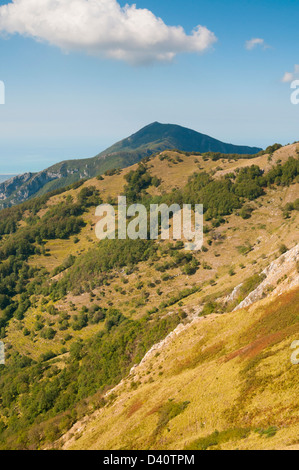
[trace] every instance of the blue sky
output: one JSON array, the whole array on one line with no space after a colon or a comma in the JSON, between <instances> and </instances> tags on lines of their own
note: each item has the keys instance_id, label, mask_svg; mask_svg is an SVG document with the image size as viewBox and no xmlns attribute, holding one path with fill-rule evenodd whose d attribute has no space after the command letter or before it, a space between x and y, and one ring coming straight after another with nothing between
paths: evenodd
<instances>
[{"instance_id":1,"label":"blue sky","mask_svg":"<svg viewBox=\"0 0 299 470\"><path fill-rule=\"evenodd\" d=\"M19 26L18 17L0 17L0 78L6 85L6 105L0 105L0 174L40 170L64 159L90 157L153 121L176 123L210 135L226 142L264 147L278 141L285 144L299 139L299 107L290 103L290 81L298 74L288 75L288 82L282 80L286 72L292 73L299 62L298 52L299 32L298 26L299 6L298 1L284 0L225 0L136 0L137 9L148 9L168 26L181 26L186 33L180 36L179 44L172 38L143 53L149 59L142 63L143 50L138 41L139 29L136 25L136 36L123 39L131 53L124 52L123 58L116 58L108 47L97 39L97 52L93 56L85 45L77 47L76 37L68 48L65 38L58 37L56 45L49 44L47 23L42 31L38 29L39 41L29 37ZM197 25L205 26L217 39L217 43L210 36L210 46L201 53L188 51L192 47L187 37ZM162 49L173 47L177 48L172 61L156 59L160 53ZM249 50L245 47L246 41L259 38L265 41ZM11 28L19 28L20 34L10 34ZM33 19L29 15L23 30ZM50 0L37 0L46 6ZM1 6L12 2L0 0ZM147 28L146 20L142 30Z\"/></svg>"}]
</instances>

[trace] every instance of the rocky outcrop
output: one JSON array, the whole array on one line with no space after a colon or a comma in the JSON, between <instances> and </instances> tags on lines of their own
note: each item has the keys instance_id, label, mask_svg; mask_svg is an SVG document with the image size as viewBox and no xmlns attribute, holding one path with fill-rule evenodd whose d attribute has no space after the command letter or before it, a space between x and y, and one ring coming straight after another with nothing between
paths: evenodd
<instances>
[{"instance_id":1,"label":"rocky outcrop","mask_svg":"<svg viewBox=\"0 0 299 470\"><path fill-rule=\"evenodd\" d=\"M12 178L0 184L0 208L2 208L21 203L29 199L34 196L48 184L55 180L62 180L66 179L72 175L76 174L80 171L75 168L68 169L68 168L61 165L59 169L54 167L37 173L27 173ZM83 178L87 175L83 174L82 177L79 173L77 179Z\"/></svg>"},{"instance_id":2,"label":"rocky outcrop","mask_svg":"<svg viewBox=\"0 0 299 470\"><path fill-rule=\"evenodd\" d=\"M236 286L230 295L229 295L223 299L223 303L226 304L228 304L235 301L237 298L240 292L241 288L243 284L239 284L241 285Z\"/></svg>"},{"instance_id":3,"label":"rocky outcrop","mask_svg":"<svg viewBox=\"0 0 299 470\"><path fill-rule=\"evenodd\" d=\"M299 274L297 268L297 263L299 259L299 243L296 246L271 263L262 273L265 277L261 284L244 299L233 311L247 307L270 294L273 295L279 295L299 285Z\"/></svg>"},{"instance_id":4,"label":"rocky outcrop","mask_svg":"<svg viewBox=\"0 0 299 470\"><path fill-rule=\"evenodd\" d=\"M24 173L26 174L19 175L11 178L5 181L0 184L0 201L6 199L12 194L19 188L23 185L27 183L34 175L34 173Z\"/></svg>"}]
</instances>

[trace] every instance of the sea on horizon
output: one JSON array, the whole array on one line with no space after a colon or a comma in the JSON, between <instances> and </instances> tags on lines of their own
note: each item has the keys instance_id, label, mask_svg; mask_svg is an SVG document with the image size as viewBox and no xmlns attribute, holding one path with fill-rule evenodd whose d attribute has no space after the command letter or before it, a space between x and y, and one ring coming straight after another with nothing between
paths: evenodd
<instances>
[{"instance_id":1,"label":"sea on horizon","mask_svg":"<svg viewBox=\"0 0 299 470\"><path fill-rule=\"evenodd\" d=\"M14 177L15 176L17 175L14 174L7 174L9 175L2 174L4 175L0 174L0 183L1 183Z\"/></svg>"}]
</instances>

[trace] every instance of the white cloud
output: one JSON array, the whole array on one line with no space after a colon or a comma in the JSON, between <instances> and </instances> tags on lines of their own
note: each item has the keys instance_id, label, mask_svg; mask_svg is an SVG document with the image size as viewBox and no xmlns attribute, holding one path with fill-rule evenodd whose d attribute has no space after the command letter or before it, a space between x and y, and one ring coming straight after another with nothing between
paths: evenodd
<instances>
[{"instance_id":1,"label":"white cloud","mask_svg":"<svg viewBox=\"0 0 299 470\"><path fill-rule=\"evenodd\" d=\"M204 26L197 26L188 36L181 26L167 26L163 21L147 9L141 9L133 5L126 5L123 9L116 0L13 0L13 2L0 7L0 32L31 37L39 41L45 41L66 51L82 51L87 53L125 61L133 64L170 61L179 53L195 52L202 53L211 47L217 40L216 36Z\"/></svg>"},{"instance_id":2,"label":"white cloud","mask_svg":"<svg viewBox=\"0 0 299 470\"><path fill-rule=\"evenodd\" d=\"M282 79L282 82L287 83L291 82L297 78L298 76L299 78L299 65L295 65L294 70L293 72L286 72L284 75Z\"/></svg>"},{"instance_id":3,"label":"white cloud","mask_svg":"<svg viewBox=\"0 0 299 470\"><path fill-rule=\"evenodd\" d=\"M267 48L271 47L266 44L264 39L260 38L253 38L253 39L246 41L245 46L247 50L252 50L257 47L261 47L264 49L269 49Z\"/></svg>"}]
</instances>

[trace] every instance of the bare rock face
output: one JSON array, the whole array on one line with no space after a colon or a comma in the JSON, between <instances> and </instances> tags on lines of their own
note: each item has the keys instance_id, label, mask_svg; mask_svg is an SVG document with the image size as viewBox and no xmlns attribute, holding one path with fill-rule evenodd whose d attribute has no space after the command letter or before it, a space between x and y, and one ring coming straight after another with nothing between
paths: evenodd
<instances>
[{"instance_id":1,"label":"bare rock face","mask_svg":"<svg viewBox=\"0 0 299 470\"><path fill-rule=\"evenodd\" d=\"M22 185L26 184L34 175L34 173L24 173L26 174L16 176L5 181L0 184L0 200L4 200L8 197Z\"/></svg>"},{"instance_id":2,"label":"bare rock face","mask_svg":"<svg viewBox=\"0 0 299 470\"><path fill-rule=\"evenodd\" d=\"M268 295L279 295L299 285L299 274L297 270L297 262L299 259L299 243L296 246L271 263L263 272L266 277L263 282L242 301L233 311L243 308L245 308Z\"/></svg>"},{"instance_id":3,"label":"bare rock face","mask_svg":"<svg viewBox=\"0 0 299 470\"><path fill-rule=\"evenodd\" d=\"M240 290L243 284L239 284L239 285L235 287L231 294L226 297L223 299L223 303L227 304L236 300L240 292Z\"/></svg>"},{"instance_id":4,"label":"bare rock face","mask_svg":"<svg viewBox=\"0 0 299 470\"><path fill-rule=\"evenodd\" d=\"M0 184L0 209L6 207L24 202L37 194L44 186L53 181L67 178L77 171L74 169L69 169L60 164L60 167L46 170L36 173L27 173L16 176ZM78 175L78 179L85 176Z\"/></svg>"}]
</instances>

